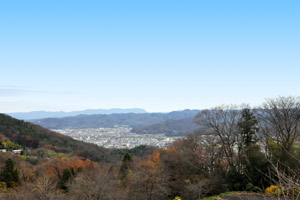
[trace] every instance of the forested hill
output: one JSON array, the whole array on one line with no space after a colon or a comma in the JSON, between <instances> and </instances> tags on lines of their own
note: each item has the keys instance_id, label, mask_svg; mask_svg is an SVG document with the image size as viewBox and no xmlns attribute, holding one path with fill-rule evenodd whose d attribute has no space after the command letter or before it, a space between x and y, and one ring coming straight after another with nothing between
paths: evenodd
<instances>
[{"instance_id":1,"label":"forested hill","mask_svg":"<svg viewBox=\"0 0 300 200\"><path fill-rule=\"evenodd\" d=\"M187 118L193 118L200 110L185 110L181 111L176 111L168 113L142 113L138 114L134 113L122 114L98 115L80 115L72 117L58 118L50 118L31 121L34 123L50 129L76 128L92 128L107 127L111 127L115 125L127 125L133 128L142 127L151 125L163 122L167 120L179 120Z\"/></svg>"},{"instance_id":2,"label":"forested hill","mask_svg":"<svg viewBox=\"0 0 300 200\"><path fill-rule=\"evenodd\" d=\"M142 127L134 128L132 132L140 134L164 134L168 136L183 136L188 134L200 128L200 127L195 124L193 118L184 118L186 119L174 120L169 120L159 123Z\"/></svg>"},{"instance_id":3,"label":"forested hill","mask_svg":"<svg viewBox=\"0 0 300 200\"><path fill-rule=\"evenodd\" d=\"M19 120L13 118L4 114L0 114L0 136L4 137L24 147L35 149L45 147L53 147L53 150L64 153L69 153L78 156L88 158L95 161L106 161L107 157L106 149L100 147L93 144L90 144L75 140L69 137L49 130L37 125Z\"/></svg>"}]
</instances>

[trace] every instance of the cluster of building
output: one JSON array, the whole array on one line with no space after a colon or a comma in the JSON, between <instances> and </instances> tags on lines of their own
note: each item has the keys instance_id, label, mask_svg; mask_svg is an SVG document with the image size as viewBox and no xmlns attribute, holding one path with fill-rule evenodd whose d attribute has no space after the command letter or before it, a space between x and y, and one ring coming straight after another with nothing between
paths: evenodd
<instances>
[{"instance_id":1,"label":"cluster of building","mask_svg":"<svg viewBox=\"0 0 300 200\"><path fill-rule=\"evenodd\" d=\"M92 143L108 148L133 148L137 146L144 145L148 145L160 147L164 149L180 137L168 137L162 134L152 135L147 135L132 133L130 127L126 126L117 126L117 125L111 128L98 128L76 129L58 129L53 131L55 131L81 141Z\"/></svg>"},{"instance_id":2,"label":"cluster of building","mask_svg":"<svg viewBox=\"0 0 300 200\"><path fill-rule=\"evenodd\" d=\"M17 149L15 150L11 150L11 152L17 154L21 154L23 150L21 149ZM0 152L6 153L10 150L5 149L0 149Z\"/></svg>"}]
</instances>

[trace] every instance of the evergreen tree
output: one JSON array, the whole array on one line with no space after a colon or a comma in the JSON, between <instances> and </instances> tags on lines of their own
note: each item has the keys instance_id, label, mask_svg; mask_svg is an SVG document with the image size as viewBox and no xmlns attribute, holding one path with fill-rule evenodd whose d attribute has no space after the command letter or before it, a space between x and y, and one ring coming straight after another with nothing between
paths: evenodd
<instances>
[{"instance_id":1,"label":"evergreen tree","mask_svg":"<svg viewBox=\"0 0 300 200\"><path fill-rule=\"evenodd\" d=\"M129 169L129 166L132 160L132 157L127 151L125 155L124 155L120 169L121 175L121 179L125 179L127 177Z\"/></svg>"},{"instance_id":2,"label":"evergreen tree","mask_svg":"<svg viewBox=\"0 0 300 200\"><path fill-rule=\"evenodd\" d=\"M266 182L266 178L263 174L267 174L267 169L268 163L260 149L259 145L256 145L258 138L256 137L256 133L258 130L258 121L254 115L249 108L242 109L242 116L238 123L240 130L240 137L239 152L240 164L242 168L240 171L243 175L245 175L250 183L255 186L259 186L263 187L267 184Z\"/></svg>"},{"instance_id":3,"label":"evergreen tree","mask_svg":"<svg viewBox=\"0 0 300 200\"><path fill-rule=\"evenodd\" d=\"M2 169L0 176L0 180L3 182L5 182L7 187L10 188L19 184L19 178L18 171L14 166L14 161L10 158L6 160L5 165Z\"/></svg>"},{"instance_id":4,"label":"evergreen tree","mask_svg":"<svg viewBox=\"0 0 300 200\"><path fill-rule=\"evenodd\" d=\"M72 178L73 177L72 172L70 168L65 168L63 171L63 173L58 184L59 188L66 192L68 192L68 189L67 184L71 182Z\"/></svg>"},{"instance_id":5,"label":"evergreen tree","mask_svg":"<svg viewBox=\"0 0 300 200\"><path fill-rule=\"evenodd\" d=\"M258 122L256 118L249 108L246 108L242 110L242 116L238 123L239 129L240 127L241 144L242 148L248 147L252 144L255 144L257 141L256 135L255 135L258 130L257 123L258 125Z\"/></svg>"}]
</instances>

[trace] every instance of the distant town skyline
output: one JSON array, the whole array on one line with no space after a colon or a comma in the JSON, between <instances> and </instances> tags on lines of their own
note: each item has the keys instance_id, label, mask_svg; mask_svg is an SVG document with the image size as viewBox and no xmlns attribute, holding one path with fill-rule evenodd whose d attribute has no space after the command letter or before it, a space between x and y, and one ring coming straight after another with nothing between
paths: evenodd
<instances>
[{"instance_id":1,"label":"distant town skyline","mask_svg":"<svg viewBox=\"0 0 300 200\"><path fill-rule=\"evenodd\" d=\"M0 113L39 111L70 111L90 109L129 108L141 108L151 112L166 112L187 109L206 109L223 104L235 104L248 103L253 106L261 105L265 99L280 96L300 96L300 83L299 79L300 69L300 1L266 0L213 0L209 1L189 0L184 1L170 0L147 0L143 1L133 0L118 0L104 1L88 0L84 1L74 0L25 0L0 1L0 67L1 71L0 88Z\"/></svg>"}]
</instances>

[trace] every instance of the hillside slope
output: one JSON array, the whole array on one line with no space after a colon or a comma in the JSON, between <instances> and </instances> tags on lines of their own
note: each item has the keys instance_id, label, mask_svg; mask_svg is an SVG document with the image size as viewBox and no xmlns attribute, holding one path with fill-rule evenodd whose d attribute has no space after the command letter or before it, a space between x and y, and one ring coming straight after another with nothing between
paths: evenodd
<instances>
[{"instance_id":1,"label":"hillside slope","mask_svg":"<svg viewBox=\"0 0 300 200\"><path fill-rule=\"evenodd\" d=\"M55 146L55 150L59 152L66 153L70 153L79 156L83 157L88 158L94 161L103 161L107 160L107 153L106 149L93 144L90 144L75 140L69 137L49 130L37 125L19 120L13 118L4 114L0 114L0 135L1 135L10 140L25 147L34 149L43 147L47 145Z\"/></svg>"}]
</instances>

